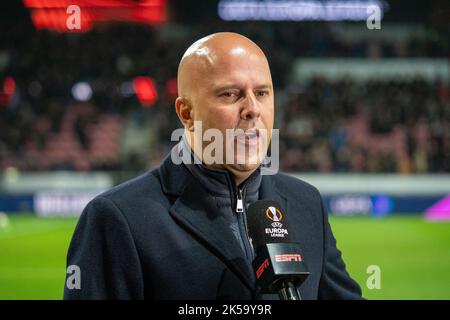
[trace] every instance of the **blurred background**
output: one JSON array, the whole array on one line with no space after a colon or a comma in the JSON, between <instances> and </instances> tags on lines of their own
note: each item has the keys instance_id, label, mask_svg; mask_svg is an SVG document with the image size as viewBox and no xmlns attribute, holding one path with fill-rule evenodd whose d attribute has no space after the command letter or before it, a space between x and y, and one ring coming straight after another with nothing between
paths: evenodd
<instances>
[{"instance_id":1,"label":"blurred background","mask_svg":"<svg viewBox=\"0 0 450 320\"><path fill-rule=\"evenodd\" d=\"M450 299L450 6L448 1L404 1L297 0L287 1L235 0L206 1L178 0L23 0L1 4L0 11L0 299L61 299L64 285L66 252L79 215L87 202L100 192L156 166L176 142L170 140L172 131L181 126L174 111L174 101L177 96L176 71L181 56L192 42L212 32L232 31L247 35L262 48L270 61L276 96L276 128L280 129L280 170L312 183L321 191L338 244L350 273L361 285L364 296L370 299ZM374 289L371 265L379 267L382 281Z\"/></svg>"}]
</instances>

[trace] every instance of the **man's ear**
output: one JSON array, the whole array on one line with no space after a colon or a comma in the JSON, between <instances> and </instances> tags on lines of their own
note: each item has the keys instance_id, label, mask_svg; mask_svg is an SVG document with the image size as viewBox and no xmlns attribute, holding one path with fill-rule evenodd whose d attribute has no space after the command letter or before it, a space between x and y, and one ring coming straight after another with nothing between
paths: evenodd
<instances>
[{"instance_id":1,"label":"man's ear","mask_svg":"<svg viewBox=\"0 0 450 320\"><path fill-rule=\"evenodd\" d=\"M178 97L175 102L175 106L176 112L180 120L183 124L186 129L190 131L194 131L194 125L193 110L192 106L188 100L184 98L180 97Z\"/></svg>"}]
</instances>

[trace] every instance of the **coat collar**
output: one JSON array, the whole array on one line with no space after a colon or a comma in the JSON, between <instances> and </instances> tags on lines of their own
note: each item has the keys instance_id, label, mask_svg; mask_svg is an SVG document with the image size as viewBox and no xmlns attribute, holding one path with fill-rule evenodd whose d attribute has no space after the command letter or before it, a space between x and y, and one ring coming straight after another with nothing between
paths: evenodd
<instances>
[{"instance_id":1,"label":"coat collar","mask_svg":"<svg viewBox=\"0 0 450 320\"><path fill-rule=\"evenodd\" d=\"M163 191L174 198L175 200L169 210L172 217L185 229L200 241L207 248L224 262L241 280L252 292L254 289L254 274L251 265L247 262L240 246L222 215L219 214L220 211L213 207L214 201L208 201L207 197L211 197L181 162L176 153L176 146L171 152L163 161L159 169L160 179ZM287 200L278 193L275 188L272 176L263 176L259 191L259 199L270 199L279 202L282 207L287 208Z\"/></svg>"}]
</instances>

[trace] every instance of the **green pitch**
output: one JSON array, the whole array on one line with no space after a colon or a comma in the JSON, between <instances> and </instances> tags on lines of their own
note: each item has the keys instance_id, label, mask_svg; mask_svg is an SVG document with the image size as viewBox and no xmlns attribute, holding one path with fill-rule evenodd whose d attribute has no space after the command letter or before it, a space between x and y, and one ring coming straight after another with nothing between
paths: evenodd
<instances>
[{"instance_id":1,"label":"green pitch","mask_svg":"<svg viewBox=\"0 0 450 320\"><path fill-rule=\"evenodd\" d=\"M450 223L433 223L427 222L421 217L407 216L401 217L371 218L333 218L331 222L338 246L341 250L349 272L361 286L363 290L363 296L369 299L450 299ZM369 276L366 268L371 265L376 265L380 267L381 273L381 289L367 289L366 282Z\"/></svg>"},{"instance_id":2,"label":"green pitch","mask_svg":"<svg viewBox=\"0 0 450 320\"><path fill-rule=\"evenodd\" d=\"M450 223L428 223L419 217L391 217L380 219L357 217L347 218L332 218L331 223L349 272L361 285L365 297L371 299L450 299ZM65 258L70 239L76 224L76 219L53 218L47 219L26 215L10 216L10 223L8 227L0 229L0 299L61 299L65 275ZM381 289L367 289L366 282L369 276L366 272L369 265L378 265L381 271Z\"/></svg>"}]
</instances>

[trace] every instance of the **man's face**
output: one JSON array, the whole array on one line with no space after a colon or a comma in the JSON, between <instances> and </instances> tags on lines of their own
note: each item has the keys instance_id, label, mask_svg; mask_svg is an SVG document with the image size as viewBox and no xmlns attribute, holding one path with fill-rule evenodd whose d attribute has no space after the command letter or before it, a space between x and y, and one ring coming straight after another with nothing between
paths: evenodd
<instances>
[{"instance_id":1,"label":"man's face","mask_svg":"<svg viewBox=\"0 0 450 320\"><path fill-rule=\"evenodd\" d=\"M264 158L270 141L274 118L274 95L271 75L267 61L262 54L244 47L237 46L231 50L220 55L216 54L213 63L207 66L207 72L196 79L195 88L192 92L191 99L195 121L202 121L202 134L209 129L217 129L223 134L223 159L222 164L214 164L213 167L223 168L235 172L250 171L256 169ZM227 129L232 129L233 136L227 138ZM203 150L211 142L203 140ZM242 130L248 134L237 134ZM197 140L200 132L195 132ZM232 163L226 160L232 159Z\"/></svg>"}]
</instances>

